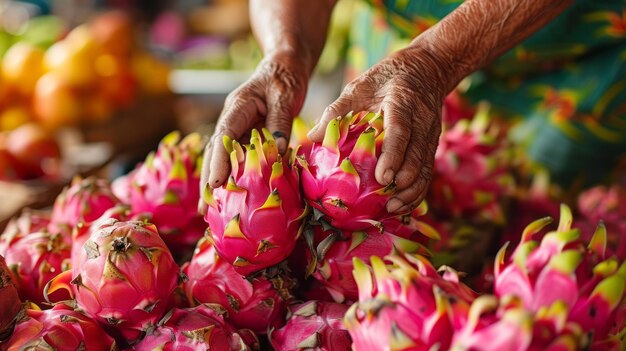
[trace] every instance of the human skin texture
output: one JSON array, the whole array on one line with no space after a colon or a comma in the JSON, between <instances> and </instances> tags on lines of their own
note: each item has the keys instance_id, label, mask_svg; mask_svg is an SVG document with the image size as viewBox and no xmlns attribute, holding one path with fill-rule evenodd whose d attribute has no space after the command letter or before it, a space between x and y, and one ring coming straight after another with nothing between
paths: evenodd
<instances>
[{"instance_id":1,"label":"human skin texture","mask_svg":"<svg viewBox=\"0 0 626 351\"><path fill-rule=\"evenodd\" d=\"M328 122L351 111L379 111L383 113L386 132L381 154L376 167L375 177L380 184L385 185L395 182L396 194L386 203L389 212L405 213L416 207L424 197L431 179L434 157L441 131L441 107L445 96L467 75L485 66L544 26L572 4L574 0L466 0L453 12L416 38L406 47L385 58L346 86L339 98L324 111L322 118L309 134L311 141L321 142ZM324 45L330 16L336 1L278 0L251 0L250 11L253 30L265 56L250 79L228 96L214 135L206 150L201 185L208 183L212 187L221 187L230 172L229 157L222 145L222 137L226 135L236 140L242 138L253 128L265 126L275 135L280 152L284 152L287 146L293 117L300 111L305 97L307 84Z\"/></svg>"}]
</instances>

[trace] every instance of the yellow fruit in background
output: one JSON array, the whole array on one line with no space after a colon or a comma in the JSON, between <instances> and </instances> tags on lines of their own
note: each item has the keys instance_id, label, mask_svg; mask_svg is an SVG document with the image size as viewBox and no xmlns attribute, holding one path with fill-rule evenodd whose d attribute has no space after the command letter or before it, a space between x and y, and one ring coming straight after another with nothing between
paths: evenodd
<instances>
[{"instance_id":1,"label":"yellow fruit in background","mask_svg":"<svg viewBox=\"0 0 626 351\"><path fill-rule=\"evenodd\" d=\"M70 125L76 123L80 116L80 112L79 100L76 94L60 75L56 73L47 73L38 81L33 99L33 105L36 119L48 129L53 130L63 126Z\"/></svg>"},{"instance_id":2,"label":"yellow fruit in background","mask_svg":"<svg viewBox=\"0 0 626 351\"><path fill-rule=\"evenodd\" d=\"M30 112L25 108L21 106L11 106L4 109L0 112L0 131L9 131L13 130L26 123L32 121L32 117Z\"/></svg>"},{"instance_id":3,"label":"yellow fruit in background","mask_svg":"<svg viewBox=\"0 0 626 351\"><path fill-rule=\"evenodd\" d=\"M44 51L37 47L27 43L20 42L12 46L6 53L2 61L2 74L4 78L4 82L11 88L24 95L32 95L37 81L43 73L42 61L44 56Z\"/></svg>"},{"instance_id":4,"label":"yellow fruit in background","mask_svg":"<svg viewBox=\"0 0 626 351\"><path fill-rule=\"evenodd\" d=\"M44 59L44 64L48 72L54 72L57 74L69 84L74 87L82 88L91 86L97 83L97 77L95 72L94 63L94 58L89 50L81 50L80 46L74 46L68 41L60 41L51 46L46 52Z\"/></svg>"},{"instance_id":5,"label":"yellow fruit in background","mask_svg":"<svg viewBox=\"0 0 626 351\"><path fill-rule=\"evenodd\" d=\"M169 86L169 81L170 67L164 62L146 53L136 53L131 60L131 68L136 78L142 92L151 95L158 95L167 93L170 91Z\"/></svg>"},{"instance_id":6,"label":"yellow fruit in background","mask_svg":"<svg viewBox=\"0 0 626 351\"><path fill-rule=\"evenodd\" d=\"M99 42L95 38L89 27L86 25L81 25L70 31L64 40L72 49L72 53L84 56L93 60L102 53L102 48Z\"/></svg>"}]
</instances>

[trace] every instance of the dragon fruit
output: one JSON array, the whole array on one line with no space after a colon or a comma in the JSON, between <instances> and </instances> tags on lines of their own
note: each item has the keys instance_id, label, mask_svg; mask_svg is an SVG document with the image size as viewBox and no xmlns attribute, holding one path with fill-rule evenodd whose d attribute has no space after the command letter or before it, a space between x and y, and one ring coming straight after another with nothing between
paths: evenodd
<instances>
[{"instance_id":1,"label":"dragon fruit","mask_svg":"<svg viewBox=\"0 0 626 351\"><path fill-rule=\"evenodd\" d=\"M236 330L225 322L222 316L225 311L220 310L220 306L210 305L200 305L189 309L172 309L159 323L158 327L150 331L145 338L133 348L137 351L151 351L155 350L170 351L180 350L185 351L202 350L231 351L243 351L259 349L258 341L253 333L248 330Z\"/></svg>"},{"instance_id":2,"label":"dragon fruit","mask_svg":"<svg viewBox=\"0 0 626 351\"><path fill-rule=\"evenodd\" d=\"M0 255L4 255L7 264L12 271L19 294L21 298L39 304L45 301L43 292L46 284L60 273L70 268L70 260L71 250L70 233L64 232L51 232L44 228L37 232L13 236L12 240L7 242L6 246Z\"/></svg>"},{"instance_id":3,"label":"dragon fruit","mask_svg":"<svg viewBox=\"0 0 626 351\"><path fill-rule=\"evenodd\" d=\"M365 230L373 226L382 228L381 221L391 216L385 208L387 201L395 191L395 184L383 185L377 183L374 175L376 164L382 150L384 135L382 114L361 112L336 118L328 124L323 142L313 144L309 154L297 158L302 170L302 179L304 195L309 205L323 213L330 224L339 229L356 231Z\"/></svg>"},{"instance_id":4,"label":"dragon fruit","mask_svg":"<svg viewBox=\"0 0 626 351\"><path fill-rule=\"evenodd\" d=\"M453 332L462 325L467 318L470 305L474 298L474 293L466 286L459 282L458 274L446 267L441 276L424 257L409 254L402 256L390 256L385 259L394 264L388 266L379 258L374 255L371 259L373 274L364 262L355 258L354 263L354 275L359 287L359 301L351 306L346 314L344 322L352 338L354 350L429 350L434 349L447 350L450 346Z\"/></svg>"},{"instance_id":5,"label":"dragon fruit","mask_svg":"<svg viewBox=\"0 0 626 351\"><path fill-rule=\"evenodd\" d=\"M117 179L113 184L113 192L125 203L131 206L132 215L143 213L147 214L151 223L156 225L163 239L176 257L182 257L187 252L191 252L196 243L202 236L206 226L201 216L197 212L198 203L200 199L200 174L202 162L203 143L200 135L196 133L189 134L181 140L179 132L173 132L163 138L158 147L156 153L151 153L147 156L146 160L128 175Z\"/></svg>"},{"instance_id":6,"label":"dragon fruit","mask_svg":"<svg viewBox=\"0 0 626 351\"><path fill-rule=\"evenodd\" d=\"M514 180L509 171L511 160L511 149L507 146L500 130L495 126L489 124L488 108L482 104L472 120L461 120L453 127L443 132L436 153L432 181L428 198L429 203L436 214L444 218L459 219L504 224L505 217L502 202L514 192Z\"/></svg>"},{"instance_id":7,"label":"dragon fruit","mask_svg":"<svg viewBox=\"0 0 626 351\"><path fill-rule=\"evenodd\" d=\"M25 209L19 216L11 219L4 231L0 236L0 252L6 252L9 244L10 243L28 234L42 231L48 227L50 220L51 212L47 211L38 211L30 209Z\"/></svg>"},{"instance_id":8,"label":"dragon fruit","mask_svg":"<svg viewBox=\"0 0 626 351\"><path fill-rule=\"evenodd\" d=\"M275 351L309 350L316 351L350 351L352 343L350 336L342 322L343 317L348 309L348 306L340 304L315 301L310 301L292 307L286 324L281 328L270 332L270 341Z\"/></svg>"},{"instance_id":9,"label":"dragon fruit","mask_svg":"<svg viewBox=\"0 0 626 351\"><path fill-rule=\"evenodd\" d=\"M209 226L210 236L217 251L222 258L234 266L238 273L245 276L277 264L287 258L294 248L297 239L300 235L304 218L308 212L300 196L297 170L279 154L274 138L267 130L263 130L264 142L258 131L253 129L249 145L245 145L245 149L237 142L225 136L224 145L231 157L231 175L227 183L221 187L211 190L208 186L204 189L202 209L205 213L205 220Z\"/></svg>"},{"instance_id":10,"label":"dragon fruit","mask_svg":"<svg viewBox=\"0 0 626 351\"><path fill-rule=\"evenodd\" d=\"M129 208L124 205L118 205L104 212L101 217L92 222L82 222L80 223L72 229L72 243L71 256L72 266L76 265L79 256L84 249L83 247L86 241L88 240L92 233L93 229L99 228L102 224L108 221L125 221L129 219L130 213Z\"/></svg>"},{"instance_id":11,"label":"dragon fruit","mask_svg":"<svg viewBox=\"0 0 626 351\"><path fill-rule=\"evenodd\" d=\"M537 313L524 309L516 299L506 299L500 302L495 296L485 295L476 299L471 306L468 318L464 326L455 333L451 349L453 351L473 350L478 351L498 351L502 350L521 351L546 351L581 350L584 343L584 332L577 324L566 321L568 312L566 306L559 301Z\"/></svg>"},{"instance_id":12,"label":"dragon fruit","mask_svg":"<svg viewBox=\"0 0 626 351\"><path fill-rule=\"evenodd\" d=\"M72 228L82 222L91 222L97 219L107 210L120 203L118 199L113 193L110 184L104 179L93 177L82 179L78 177L73 179L72 184L64 189L55 201L52 212L51 219L52 226L57 226L52 230L58 230L58 225L66 225Z\"/></svg>"},{"instance_id":13,"label":"dragon fruit","mask_svg":"<svg viewBox=\"0 0 626 351\"><path fill-rule=\"evenodd\" d=\"M63 289L70 291L75 298L77 306L88 315L105 325L116 328L130 342L137 340L145 330L155 325L165 312L168 302L182 275L170 252L153 224L137 221L122 222L112 219L102 223L100 227L95 228L71 270L64 272L51 281L46 290L48 296L55 291Z\"/></svg>"},{"instance_id":14,"label":"dragon fruit","mask_svg":"<svg viewBox=\"0 0 626 351\"><path fill-rule=\"evenodd\" d=\"M626 263L606 254L606 229L601 223L587 246L579 239L580 231L571 228L572 216L570 209L562 204L560 220L557 230L546 234L540 242L533 240L533 235L551 221L550 217L537 220L529 225L524 232L520 243L509 259L505 260L506 245L501 249L496 258L495 269L495 295L500 298L511 296L519 298L523 307L535 312L548 308L557 302L562 302L567 310L567 321L577 323L591 338L593 343L604 341L615 327L621 330L624 325L624 320L617 320L620 310L626 308L625 296L626 284Z\"/></svg>"},{"instance_id":15,"label":"dragon fruit","mask_svg":"<svg viewBox=\"0 0 626 351\"><path fill-rule=\"evenodd\" d=\"M250 329L259 334L265 334L270 327L274 327L281 323L291 296L290 290L294 285L292 280L284 275L276 273L273 277L268 273L247 279L237 273L231 264L223 260L218 256L214 247L210 243L206 238L200 241L190 262L182 268L188 279L182 286L191 305L210 303L221 304L228 312L226 319L236 327L242 329Z\"/></svg>"},{"instance_id":16,"label":"dragon fruit","mask_svg":"<svg viewBox=\"0 0 626 351\"><path fill-rule=\"evenodd\" d=\"M2 348L4 350L54 350L63 351L86 350L118 350L113 338L106 334L102 327L94 320L61 304L49 310L44 311L33 309L27 309L25 318L16 325L12 336Z\"/></svg>"},{"instance_id":17,"label":"dragon fruit","mask_svg":"<svg viewBox=\"0 0 626 351\"><path fill-rule=\"evenodd\" d=\"M16 286L13 282L12 274L6 264L4 258L0 255L0 343L9 338L11 334L21 308L21 303Z\"/></svg>"},{"instance_id":18,"label":"dragon fruit","mask_svg":"<svg viewBox=\"0 0 626 351\"><path fill-rule=\"evenodd\" d=\"M626 190L617 184L610 187L598 186L587 190L579 195L578 202L578 210L581 216L574 222L573 226L581 229L582 238L588 240L590 236L587 234L593 233L593 229L598 222L602 220L607 229L607 254L613 254L622 260L626 259Z\"/></svg>"},{"instance_id":19,"label":"dragon fruit","mask_svg":"<svg viewBox=\"0 0 626 351\"><path fill-rule=\"evenodd\" d=\"M463 120L468 120L472 118L475 112L468 102L464 99L459 90L457 89L448 94L444 100L442 112L442 120L445 126L454 126L458 121Z\"/></svg>"},{"instance_id":20,"label":"dragon fruit","mask_svg":"<svg viewBox=\"0 0 626 351\"><path fill-rule=\"evenodd\" d=\"M372 228L367 231L343 232L332 230L324 231L320 225L313 228L314 234L313 241L314 245L313 249L306 253L313 277L322 283L336 302L341 303L348 301L356 301L358 297L358 290L357 283L352 275L353 263L353 258L364 260L368 259L372 256L384 257L398 252L415 253L424 253L424 247L418 243L386 232L380 233L377 228Z\"/></svg>"}]
</instances>

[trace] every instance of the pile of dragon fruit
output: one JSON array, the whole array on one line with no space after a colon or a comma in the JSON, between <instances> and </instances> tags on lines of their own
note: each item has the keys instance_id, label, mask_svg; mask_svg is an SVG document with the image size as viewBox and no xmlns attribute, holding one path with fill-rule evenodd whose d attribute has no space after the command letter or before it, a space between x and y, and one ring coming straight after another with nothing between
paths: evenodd
<instances>
[{"instance_id":1,"label":"pile of dragon fruit","mask_svg":"<svg viewBox=\"0 0 626 351\"><path fill-rule=\"evenodd\" d=\"M507 128L490 117L485 105L474 111L448 109L433 172L433 181L425 202L403 216L386 212L385 202L396 193L394 184L378 185L373 174L385 133L382 114L361 112L337 118L328 125L322 144L307 142L305 122L295 119L291 148L281 156L270 132L253 130L247 145L225 137L232 168L228 182L218 189L199 186L204 142L200 135L172 133L129 174L112 182L97 178L76 179L58 197L51 211L25 211L12 221L0 237L0 317L0 350L360 350L556 350L621 350L626 332L626 190L619 186L591 188L570 199L561 198L545 173L529 173L526 163L507 138Z\"/></svg>"}]
</instances>

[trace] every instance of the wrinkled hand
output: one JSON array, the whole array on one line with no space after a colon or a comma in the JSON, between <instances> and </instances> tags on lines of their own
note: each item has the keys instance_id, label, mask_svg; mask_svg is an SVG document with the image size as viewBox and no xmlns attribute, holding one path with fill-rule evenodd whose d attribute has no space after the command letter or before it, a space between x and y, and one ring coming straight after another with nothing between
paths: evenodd
<instances>
[{"instance_id":1,"label":"wrinkled hand","mask_svg":"<svg viewBox=\"0 0 626 351\"><path fill-rule=\"evenodd\" d=\"M248 134L254 128L266 127L274 136L280 153L284 153L287 149L293 118L300 110L305 99L308 80L308 72L298 57L288 54L277 54L267 57L261 62L249 80L226 97L225 104L214 133L205 151L201 181L203 187L208 181L211 187L219 187L227 180L230 170L230 157L221 143L225 134L235 140L239 140Z\"/></svg>"},{"instance_id":2,"label":"wrinkled hand","mask_svg":"<svg viewBox=\"0 0 626 351\"><path fill-rule=\"evenodd\" d=\"M396 181L396 194L387 202L387 208L390 212L405 213L415 208L424 199L431 177L435 153L441 131L441 110L444 97L451 87L446 78L446 70L439 60L425 50L418 47L409 47L385 59L374 66L346 86L340 97L325 110L321 120L309 134L310 140L319 142L323 140L326 124L335 117L344 115L351 111L383 111L386 132L381 154L376 167L375 174L376 180L384 186Z\"/></svg>"}]
</instances>

